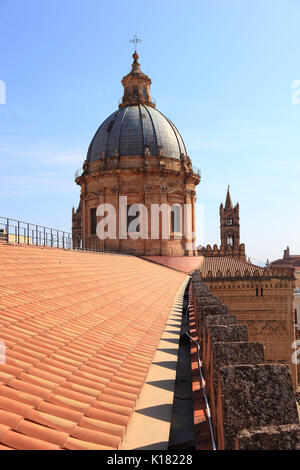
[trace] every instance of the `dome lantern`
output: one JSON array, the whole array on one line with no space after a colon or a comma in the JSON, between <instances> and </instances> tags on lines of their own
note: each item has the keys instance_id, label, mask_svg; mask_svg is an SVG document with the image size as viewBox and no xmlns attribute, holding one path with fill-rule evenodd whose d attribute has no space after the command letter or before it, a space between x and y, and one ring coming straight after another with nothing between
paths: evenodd
<instances>
[{"instance_id":1,"label":"dome lantern","mask_svg":"<svg viewBox=\"0 0 300 470\"><path fill-rule=\"evenodd\" d=\"M130 73L123 77L122 82L121 82L124 88L124 92L123 96L122 101L119 106L119 108L130 105L145 104L155 108L155 104L151 100L150 95L150 91L151 79L145 74L141 70L139 62L138 63L139 56L136 51L132 55L133 59L132 68Z\"/></svg>"}]
</instances>

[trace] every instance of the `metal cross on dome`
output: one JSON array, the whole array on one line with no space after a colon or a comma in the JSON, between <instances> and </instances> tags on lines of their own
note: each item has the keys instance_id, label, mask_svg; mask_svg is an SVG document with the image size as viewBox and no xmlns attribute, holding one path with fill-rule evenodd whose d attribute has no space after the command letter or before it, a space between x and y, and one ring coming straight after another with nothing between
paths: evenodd
<instances>
[{"instance_id":1,"label":"metal cross on dome","mask_svg":"<svg viewBox=\"0 0 300 470\"><path fill-rule=\"evenodd\" d=\"M142 40L137 37L137 35L134 35L133 40L132 38L129 42L134 44L134 50L136 53L137 49L137 44L142 41Z\"/></svg>"}]
</instances>

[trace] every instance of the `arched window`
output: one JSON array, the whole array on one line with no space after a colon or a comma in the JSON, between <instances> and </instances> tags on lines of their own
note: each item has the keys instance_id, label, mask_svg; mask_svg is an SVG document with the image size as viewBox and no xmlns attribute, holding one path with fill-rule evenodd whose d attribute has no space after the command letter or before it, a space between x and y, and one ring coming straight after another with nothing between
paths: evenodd
<instances>
[{"instance_id":1,"label":"arched window","mask_svg":"<svg viewBox=\"0 0 300 470\"><path fill-rule=\"evenodd\" d=\"M147 98L147 91L145 86L143 86L143 96L146 101Z\"/></svg>"},{"instance_id":2,"label":"arched window","mask_svg":"<svg viewBox=\"0 0 300 470\"><path fill-rule=\"evenodd\" d=\"M138 99L139 95L138 91L138 87L136 86L134 86L133 89L133 97L134 99Z\"/></svg>"},{"instance_id":3,"label":"arched window","mask_svg":"<svg viewBox=\"0 0 300 470\"><path fill-rule=\"evenodd\" d=\"M227 244L231 246L235 245L234 244L234 239L233 235L228 235L227 238Z\"/></svg>"},{"instance_id":4,"label":"arched window","mask_svg":"<svg viewBox=\"0 0 300 470\"><path fill-rule=\"evenodd\" d=\"M130 94L129 87L127 87L125 92L125 96L128 100Z\"/></svg>"}]
</instances>

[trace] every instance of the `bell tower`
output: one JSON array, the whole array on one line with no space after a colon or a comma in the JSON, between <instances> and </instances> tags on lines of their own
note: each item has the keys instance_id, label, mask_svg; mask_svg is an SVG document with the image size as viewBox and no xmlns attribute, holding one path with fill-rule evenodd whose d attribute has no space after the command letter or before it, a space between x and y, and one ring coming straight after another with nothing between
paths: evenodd
<instances>
[{"instance_id":1,"label":"bell tower","mask_svg":"<svg viewBox=\"0 0 300 470\"><path fill-rule=\"evenodd\" d=\"M232 247L234 252L240 245L240 234L239 211L239 205L238 203L233 207L232 201L230 193L230 187L228 186L226 199L225 208L221 202L220 209L220 230L221 244L225 247L228 245Z\"/></svg>"},{"instance_id":2,"label":"bell tower","mask_svg":"<svg viewBox=\"0 0 300 470\"><path fill-rule=\"evenodd\" d=\"M244 243L240 244L240 232L239 209L239 204L233 205L230 193L230 187L228 186L225 205L225 208L222 202L220 208L220 233L221 243L219 249L217 244L212 245L208 245L205 247L199 247L198 252L199 256L214 257L234 257L242 260L246 260L245 247Z\"/></svg>"}]
</instances>

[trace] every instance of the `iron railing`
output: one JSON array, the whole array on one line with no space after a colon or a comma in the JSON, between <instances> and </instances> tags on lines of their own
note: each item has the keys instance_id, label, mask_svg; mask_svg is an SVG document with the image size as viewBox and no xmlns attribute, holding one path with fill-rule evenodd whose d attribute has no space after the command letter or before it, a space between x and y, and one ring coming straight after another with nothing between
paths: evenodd
<instances>
[{"instance_id":1,"label":"iron railing","mask_svg":"<svg viewBox=\"0 0 300 470\"><path fill-rule=\"evenodd\" d=\"M39 225L10 218L2 217L0 215L0 238L8 242L32 245L46 246L69 249L72 249L72 234L68 232Z\"/></svg>"},{"instance_id":2,"label":"iron railing","mask_svg":"<svg viewBox=\"0 0 300 470\"><path fill-rule=\"evenodd\" d=\"M71 233L64 231L14 219L0 216L0 242L16 243L30 245L34 245L80 251L85 251L106 254L115 254L131 256L135 256L138 254L133 250L123 250L119 248L113 248L106 245L105 241L98 241L96 244L94 239L91 243L90 239L84 243L75 239L73 240Z\"/></svg>"}]
</instances>

